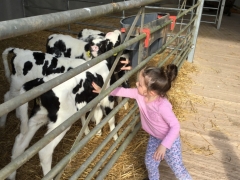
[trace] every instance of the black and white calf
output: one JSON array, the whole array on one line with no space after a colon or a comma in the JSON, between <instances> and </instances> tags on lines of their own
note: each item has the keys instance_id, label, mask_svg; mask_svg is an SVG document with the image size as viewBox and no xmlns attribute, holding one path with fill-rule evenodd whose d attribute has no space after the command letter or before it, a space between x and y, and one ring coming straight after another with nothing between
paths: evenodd
<instances>
[{"instance_id":1,"label":"black and white calf","mask_svg":"<svg viewBox=\"0 0 240 180\"><path fill-rule=\"evenodd\" d=\"M74 59L66 58L62 57L58 58L50 54L45 53L38 51L25 50L17 48L8 48L2 53L3 62L5 70L5 74L7 78L10 83L10 88L8 92L4 96L4 102L9 100L18 95L23 84L29 81L34 79L39 78L50 75L50 74L63 73L82 64L87 61L80 59ZM22 114L18 112L18 107L16 110L16 115L21 121L21 125L20 130L23 134L27 132L28 128L27 124L28 120L28 117L26 117ZM7 58L9 53L13 53L12 63L12 73L10 73L8 62ZM1 117L0 122L0 126L4 126L7 118L7 113Z\"/></svg>"},{"instance_id":2,"label":"black and white calf","mask_svg":"<svg viewBox=\"0 0 240 180\"><path fill-rule=\"evenodd\" d=\"M40 78L54 73L63 73L67 71L72 68L73 68L82 63L84 63L84 59L74 59L61 57L57 58L53 55L36 51L25 50L16 48L8 48L2 53L3 62L5 70L5 74L7 78L10 83L10 89L4 96L4 100L5 102L18 95L19 95L19 91L23 84L27 82L36 78ZM112 32L108 34L107 39L99 41L98 45L94 44L90 44L90 48L93 53L97 52L99 53L103 53L110 49L114 46L119 44L119 33ZM21 118L17 107L16 112L17 117L21 119L22 123L21 124L21 132L26 134L27 128L27 118ZM10 71L7 58L9 53L13 53L14 55L12 62L12 74ZM0 122L0 126L4 126L7 118L7 113L1 117Z\"/></svg>"},{"instance_id":3,"label":"black and white calf","mask_svg":"<svg viewBox=\"0 0 240 180\"><path fill-rule=\"evenodd\" d=\"M90 60L95 57L111 49L116 46L120 45L121 41L120 36L121 32L119 30L115 30L115 31L107 33L104 37L100 36L96 36L93 38L87 38L89 39L87 42L83 40L72 37L72 36L60 34L54 34L49 36L47 41L46 50L47 53L52 54L57 57L61 57L78 58L88 60ZM107 46L104 44L107 43Z\"/></svg>"},{"instance_id":4,"label":"black and white calf","mask_svg":"<svg viewBox=\"0 0 240 180\"><path fill-rule=\"evenodd\" d=\"M105 48L103 51L100 47L105 47L100 45L103 41L104 40L99 38L97 39L93 39L88 42L78 39L68 35L58 34L53 34L48 37L46 48L46 52L50 54L52 54L56 57L65 57L81 59L90 60L95 57L104 52ZM95 45L99 47L99 52L95 50L91 50L91 46Z\"/></svg>"},{"instance_id":5,"label":"black and white calf","mask_svg":"<svg viewBox=\"0 0 240 180\"><path fill-rule=\"evenodd\" d=\"M88 29L84 29L80 31L77 38L84 41L88 42L93 39L99 39L103 38L102 39L104 38L106 34L104 32L97 30Z\"/></svg>"},{"instance_id":6,"label":"black and white calf","mask_svg":"<svg viewBox=\"0 0 240 180\"><path fill-rule=\"evenodd\" d=\"M111 67L114 61L111 57L109 60L105 60L83 72L60 85L45 93L40 96L33 110L33 112L28 124L29 130L24 134L20 133L16 138L12 153L12 159L14 159L24 152L24 151L28 146L31 140L35 133L39 128L45 124L48 124L48 133L58 126L68 118L82 108L94 98L99 94L97 94L92 92L93 88L91 84L92 82L96 82L100 87L104 84L109 73ZM57 145L69 129L68 128L41 150L39 153L41 164L43 171L44 176L51 170L52 156L54 150ZM102 108L107 115L114 107L114 101L112 96L107 96L99 102L97 106L96 111L94 111L94 118L97 124L99 123L103 115ZM23 93L59 75L60 74L52 74L42 78L38 78L30 81L24 84L20 92ZM22 114L27 114L28 105L27 103L19 107L19 112ZM112 131L115 127L115 117L113 117L109 120L110 130ZM8 178L15 179L16 171ZM114 135L114 141L118 138L117 134ZM110 84L108 81L107 88ZM112 81L113 83L114 79L113 77ZM101 132L100 130L99 134L100 136Z\"/></svg>"}]
</instances>

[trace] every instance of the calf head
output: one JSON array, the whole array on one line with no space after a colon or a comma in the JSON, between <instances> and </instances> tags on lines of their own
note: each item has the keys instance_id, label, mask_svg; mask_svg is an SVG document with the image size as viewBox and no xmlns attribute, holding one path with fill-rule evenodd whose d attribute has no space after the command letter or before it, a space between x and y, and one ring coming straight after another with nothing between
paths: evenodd
<instances>
[{"instance_id":1,"label":"calf head","mask_svg":"<svg viewBox=\"0 0 240 180\"><path fill-rule=\"evenodd\" d=\"M118 30L116 30L112 32L108 32L105 37L105 38L107 41L107 51L110 50L115 47L119 46L121 43L121 32Z\"/></svg>"}]
</instances>

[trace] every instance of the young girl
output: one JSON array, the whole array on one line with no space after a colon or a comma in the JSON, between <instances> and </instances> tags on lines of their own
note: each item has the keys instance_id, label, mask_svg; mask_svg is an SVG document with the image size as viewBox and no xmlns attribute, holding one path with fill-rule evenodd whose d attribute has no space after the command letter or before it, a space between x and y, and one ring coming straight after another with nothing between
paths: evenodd
<instances>
[{"instance_id":1,"label":"young girl","mask_svg":"<svg viewBox=\"0 0 240 180\"><path fill-rule=\"evenodd\" d=\"M180 125L178 120L172 110L172 106L166 97L166 93L171 87L171 83L177 75L178 70L176 65L171 64L166 67L168 68L147 67L140 71L138 75L138 80L136 83L137 88L130 88L128 89L120 87L117 88L111 92L111 96L119 96L132 98L136 100L138 104L141 118L142 127L146 132L150 134L150 138L149 138L145 157L145 161L146 167L148 171L148 178L151 180L160 180L159 167L161 160L165 159L165 160L172 170L177 178L181 180L190 180L192 179L190 175L184 166L182 160L180 136L179 138ZM95 89L93 92L99 93L102 89L93 82L92 84Z\"/></svg>"}]
</instances>

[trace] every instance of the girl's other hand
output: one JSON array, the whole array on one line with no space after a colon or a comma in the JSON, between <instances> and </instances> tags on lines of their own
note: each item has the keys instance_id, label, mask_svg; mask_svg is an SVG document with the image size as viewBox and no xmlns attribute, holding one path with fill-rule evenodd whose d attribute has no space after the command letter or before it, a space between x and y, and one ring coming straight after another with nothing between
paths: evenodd
<instances>
[{"instance_id":1,"label":"girl's other hand","mask_svg":"<svg viewBox=\"0 0 240 180\"><path fill-rule=\"evenodd\" d=\"M154 158L156 161L160 161L163 160L166 152L166 146L165 148L162 144L160 145L159 146L154 154Z\"/></svg>"},{"instance_id":2,"label":"girl's other hand","mask_svg":"<svg viewBox=\"0 0 240 180\"><path fill-rule=\"evenodd\" d=\"M101 87L100 87L94 82L92 82L92 85L94 89L92 92L96 93L100 93L101 91Z\"/></svg>"},{"instance_id":3,"label":"girl's other hand","mask_svg":"<svg viewBox=\"0 0 240 180\"><path fill-rule=\"evenodd\" d=\"M120 61L123 65L124 64L122 68L120 69L123 70L131 70L132 68L133 67L129 66L130 62L127 58L126 60Z\"/></svg>"}]
</instances>

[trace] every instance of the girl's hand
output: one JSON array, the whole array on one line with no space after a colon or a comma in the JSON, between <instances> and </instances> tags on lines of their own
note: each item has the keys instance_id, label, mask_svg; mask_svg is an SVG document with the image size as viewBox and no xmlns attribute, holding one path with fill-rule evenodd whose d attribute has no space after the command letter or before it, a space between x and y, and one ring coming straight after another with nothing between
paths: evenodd
<instances>
[{"instance_id":1,"label":"girl's hand","mask_svg":"<svg viewBox=\"0 0 240 180\"><path fill-rule=\"evenodd\" d=\"M100 87L94 82L92 82L92 85L94 89L92 92L96 93L100 93L101 91L101 87Z\"/></svg>"},{"instance_id":2,"label":"girl's hand","mask_svg":"<svg viewBox=\"0 0 240 180\"><path fill-rule=\"evenodd\" d=\"M131 70L132 68L130 65L129 67L130 61L127 59L123 61L119 61L123 64L124 64L122 68L120 69L123 70Z\"/></svg>"},{"instance_id":3,"label":"girl's hand","mask_svg":"<svg viewBox=\"0 0 240 180\"><path fill-rule=\"evenodd\" d=\"M166 150L166 146L165 148L162 144L160 145L159 146L154 154L154 158L156 161L160 161L164 159L165 154Z\"/></svg>"}]
</instances>

